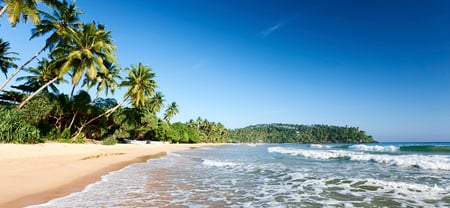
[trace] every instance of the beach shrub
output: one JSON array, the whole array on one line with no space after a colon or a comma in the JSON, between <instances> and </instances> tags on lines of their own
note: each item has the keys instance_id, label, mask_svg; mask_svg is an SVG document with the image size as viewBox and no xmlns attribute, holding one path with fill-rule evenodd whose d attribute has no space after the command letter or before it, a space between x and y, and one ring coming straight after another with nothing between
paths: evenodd
<instances>
[{"instance_id":1,"label":"beach shrub","mask_svg":"<svg viewBox=\"0 0 450 208\"><path fill-rule=\"evenodd\" d=\"M84 143L84 137L83 133L80 133L75 139L71 138L70 131L70 129L66 128L61 134L61 136L57 141L61 143L69 143L80 144Z\"/></svg>"},{"instance_id":2,"label":"beach shrub","mask_svg":"<svg viewBox=\"0 0 450 208\"><path fill-rule=\"evenodd\" d=\"M85 134L81 133L79 135L78 133L77 139L76 137L75 143L80 144L84 143L84 135Z\"/></svg>"},{"instance_id":3,"label":"beach shrub","mask_svg":"<svg viewBox=\"0 0 450 208\"><path fill-rule=\"evenodd\" d=\"M61 133L60 133L59 129L53 128L52 128L45 137L46 140L54 141L58 139Z\"/></svg>"},{"instance_id":4,"label":"beach shrub","mask_svg":"<svg viewBox=\"0 0 450 208\"><path fill-rule=\"evenodd\" d=\"M32 125L26 122L26 117L23 112L16 109L8 109L2 108L0 111L0 127L0 142L5 143L40 143L40 133L39 129Z\"/></svg>"},{"instance_id":5,"label":"beach shrub","mask_svg":"<svg viewBox=\"0 0 450 208\"><path fill-rule=\"evenodd\" d=\"M130 138L130 133L124 130L119 129L115 131L113 135L115 138L119 138L123 139Z\"/></svg>"},{"instance_id":6,"label":"beach shrub","mask_svg":"<svg viewBox=\"0 0 450 208\"><path fill-rule=\"evenodd\" d=\"M117 140L115 137L116 136L109 136L104 139L103 140L103 145L113 145L117 144L118 141Z\"/></svg>"},{"instance_id":7,"label":"beach shrub","mask_svg":"<svg viewBox=\"0 0 450 208\"><path fill-rule=\"evenodd\" d=\"M70 139L70 137L71 133L70 128L65 128L61 134L61 139Z\"/></svg>"},{"instance_id":8,"label":"beach shrub","mask_svg":"<svg viewBox=\"0 0 450 208\"><path fill-rule=\"evenodd\" d=\"M31 144L35 144L41 142L40 137L40 130L35 127L29 124L24 124L17 128L14 137L14 141L12 142L17 143L24 144L26 143Z\"/></svg>"},{"instance_id":9,"label":"beach shrub","mask_svg":"<svg viewBox=\"0 0 450 208\"><path fill-rule=\"evenodd\" d=\"M44 93L37 96L33 99L28 102L22 109L21 111L23 112L28 123L35 125L37 125L43 120L48 117L51 113L56 107L57 103L55 101L54 95L53 95L49 93Z\"/></svg>"}]
</instances>

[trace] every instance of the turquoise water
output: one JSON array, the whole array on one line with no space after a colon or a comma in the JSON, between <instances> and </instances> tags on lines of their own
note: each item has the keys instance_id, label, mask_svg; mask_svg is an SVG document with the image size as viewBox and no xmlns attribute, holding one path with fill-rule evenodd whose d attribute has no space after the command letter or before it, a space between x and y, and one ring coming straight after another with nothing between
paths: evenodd
<instances>
[{"instance_id":1,"label":"turquoise water","mask_svg":"<svg viewBox=\"0 0 450 208\"><path fill-rule=\"evenodd\" d=\"M290 144L248 145L244 144L202 148L169 153L168 156L141 164L136 164L104 176L102 180L89 186L85 190L35 207L372 207L450 207L450 143L381 143L366 145L308 145Z\"/></svg>"}]
</instances>

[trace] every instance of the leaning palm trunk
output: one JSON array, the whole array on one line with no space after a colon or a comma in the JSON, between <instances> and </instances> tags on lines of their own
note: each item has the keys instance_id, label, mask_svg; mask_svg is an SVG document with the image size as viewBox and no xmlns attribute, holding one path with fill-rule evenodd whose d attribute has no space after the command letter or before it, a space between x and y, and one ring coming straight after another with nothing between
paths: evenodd
<instances>
[{"instance_id":1,"label":"leaning palm trunk","mask_svg":"<svg viewBox=\"0 0 450 208\"><path fill-rule=\"evenodd\" d=\"M23 69L32 61L40 55L47 47L48 46L45 46L30 59L27 61L15 71L12 73L0 87L0 91L4 89L9 82Z\"/></svg>"},{"instance_id":2,"label":"leaning palm trunk","mask_svg":"<svg viewBox=\"0 0 450 208\"><path fill-rule=\"evenodd\" d=\"M55 77L55 78L51 80L44 85L32 94L29 96L23 101L19 104L18 109L20 109L30 100L43 90L51 84L58 80L58 77Z\"/></svg>"},{"instance_id":3,"label":"leaning palm trunk","mask_svg":"<svg viewBox=\"0 0 450 208\"><path fill-rule=\"evenodd\" d=\"M8 5L9 4L5 4L5 5L0 11L0 19L5 12L6 12Z\"/></svg>"},{"instance_id":4,"label":"leaning palm trunk","mask_svg":"<svg viewBox=\"0 0 450 208\"><path fill-rule=\"evenodd\" d=\"M76 83L74 83L71 91L70 98L74 98L73 97L75 91L75 87L76 88L79 82L78 80Z\"/></svg>"},{"instance_id":5,"label":"leaning palm trunk","mask_svg":"<svg viewBox=\"0 0 450 208\"><path fill-rule=\"evenodd\" d=\"M74 114L73 118L72 119L68 128L71 129L76 117L78 113L78 109Z\"/></svg>"},{"instance_id":6,"label":"leaning palm trunk","mask_svg":"<svg viewBox=\"0 0 450 208\"><path fill-rule=\"evenodd\" d=\"M86 122L80 127L78 129L73 136L72 139L75 140L80 134L85 127L96 120L104 116L108 116L110 115L126 102L130 97L128 95L123 101L112 108L99 115L92 119Z\"/></svg>"}]
</instances>

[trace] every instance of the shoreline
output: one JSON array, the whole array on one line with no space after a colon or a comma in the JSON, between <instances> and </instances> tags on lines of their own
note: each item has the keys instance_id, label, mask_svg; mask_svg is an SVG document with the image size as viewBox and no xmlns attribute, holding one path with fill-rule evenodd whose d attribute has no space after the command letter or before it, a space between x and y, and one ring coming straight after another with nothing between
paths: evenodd
<instances>
[{"instance_id":1,"label":"shoreline","mask_svg":"<svg viewBox=\"0 0 450 208\"><path fill-rule=\"evenodd\" d=\"M167 152L214 145L215 144L151 144L145 145L123 144L112 145L78 144L44 143L46 144L27 145L5 144L0 144L0 182L2 185L0 189L0 207L21 207L46 203L50 200L68 195L72 193L81 191L88 185L101 180L101 177L111 172L119 170L132 164L145 162L151 159L155 159L165 156Z\"/></svg>"}]
</instances>

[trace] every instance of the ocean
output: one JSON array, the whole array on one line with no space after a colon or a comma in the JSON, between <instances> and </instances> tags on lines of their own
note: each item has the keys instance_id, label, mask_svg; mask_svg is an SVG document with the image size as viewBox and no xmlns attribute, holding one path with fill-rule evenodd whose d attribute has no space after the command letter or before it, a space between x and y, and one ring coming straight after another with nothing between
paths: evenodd
<instances>
[{"instance_id":1,"label":"ocean","mask_svg":"<svg viewBox=\"0 0 450 208\"><path fill-rule=\"evenodd\" d=\"M102 180L88 186L83 191L53 200L45 204L30 207L36 208L49 207L228 207L450 207L450 143L380 143L378 144L360 144L356 145L340 144L325 145L313 144L237 144L190 149L176 152L170 152L167 156L144 163L131 165L102 177Z\"/></svg>"}]
</instances>

